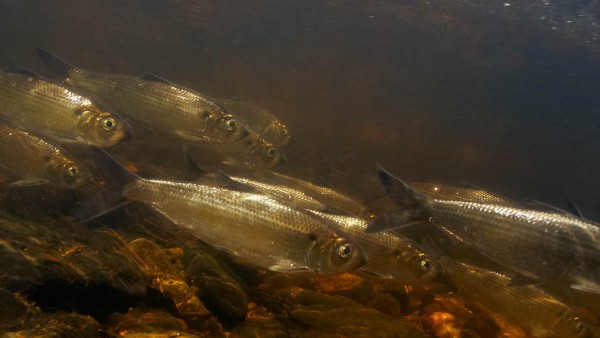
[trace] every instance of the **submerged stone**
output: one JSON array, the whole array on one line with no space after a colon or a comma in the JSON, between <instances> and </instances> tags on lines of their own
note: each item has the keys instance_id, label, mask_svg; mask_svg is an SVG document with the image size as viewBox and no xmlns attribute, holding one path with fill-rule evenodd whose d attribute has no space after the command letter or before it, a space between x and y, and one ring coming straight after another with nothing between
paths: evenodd
<instances>
[{"instance_id":1,"label":"submerged stone","mask_svg":"<svg viewBox=\"0 0 600 338\"><path fill-rule=\"evenodd\" d=\"M161 292L163 296L173 301L178 313L183 316L206 316L211 314L196 296L195 291L185 282L183 274L171 263L169 258L158 245L151 241L143 238L132 241L127 247L128 251L137 262L142 270L151 278L151 287Z\"/></svg>"},{"instance_id":2,"label":"submerged stone","mask_svg":"<svg viewBox=\"0 0 600 338\"><path fill-rule=\"evenodd\" d=\"M94 337L98 337L102 328L99 323L89 316L85 316L75 313L65 313L59 312L57 313L43 313L33 318L31 318L26 322L20 328L16 330L5 332L2 338L33 337L56 338L65 338L76 337L81 338Z\"/></svg>"},{"instance_id":3,"label":"submerged stone","mask_svg":"<svg viewBox=\"0 0 600 338\"><path fill-rule=\"evenodd\" d=\"M206 253L198 250L188 250L182 259L185 266L185 271L189 278L190 283L198 288L198 295L217 315L235 319L243 319L248 309L248 297L240 285L213 257Z\"/></svg>"},{"instance_id":4,"label":"submerged stone","mask_svg":"<svg viewBox=\"0 0 600 338\"><path fill-rule=\"evenodd\" d=\"M342 296L329 296L316 292L305 290L297 294L294 299L295 303L290 313L291 320L309 328L308 331L312 334L321 333L335 335L359 337L384 337L388 336L403 337L426 337L415 324L404 319L391 317L373 309L368 308Z\"/></svg>"},{"instance_id":5,"label":"submerged stone","mask_svg":"<svg viewBox=\"0 0 600 338\"><path fill-rule=\"evenodd\" d=\"M263 338L284 338L289 336L287 330L282 323L275 319L275 316L265 308L256 304L252 304L247 316L246 320L235 328L234 333L238 334L242 337Z\"/></svg>"}]
</instances>

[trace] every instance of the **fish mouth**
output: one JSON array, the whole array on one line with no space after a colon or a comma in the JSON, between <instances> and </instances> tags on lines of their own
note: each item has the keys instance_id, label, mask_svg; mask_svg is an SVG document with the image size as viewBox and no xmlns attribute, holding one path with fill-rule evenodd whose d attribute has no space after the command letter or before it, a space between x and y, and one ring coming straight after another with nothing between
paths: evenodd
<instances>
[{"instance_id":1,"label":"fish mouth","mask_svg":"<svg viewBox=\"0 0 600 338\"><path fill-rule=\"evenodd\" d=\"M129 124L126 123L124 129L122 141L125 141L131 139L134 135L134 131Z\"/></svg>"}]
</instances>

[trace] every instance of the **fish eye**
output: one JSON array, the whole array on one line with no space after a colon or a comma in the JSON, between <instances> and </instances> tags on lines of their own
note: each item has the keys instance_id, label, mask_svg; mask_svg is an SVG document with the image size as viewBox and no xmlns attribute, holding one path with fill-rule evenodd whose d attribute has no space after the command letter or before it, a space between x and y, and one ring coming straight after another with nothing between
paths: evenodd
<instances>
[{"instance_id":1,"label":"fish eye","mask_svg":"<svg viewBox=\"0 0 600 338\"><path fill-rule=\"evenodd\" d=\"M342 258L349 258L352 253L352 249L351 244L347 243L338 246L337 251L338 256Z\"/></svg>"},{"instance_id":2,"label":"fish eye","mask_svg":"<svg viewBox=\"0 0 600 338\"><path fill-rule=\"evenodd\" d=\"M579 321L577 321L576 323L575 321L574 327L575 331L580 332L584 330L585 328L585 324L583 322Z\"/></svg>"},{"instance_id":3,"label":"fish eye","mask_svg":"<svg viewBox=\"0 0 600 338\"><path fill-rule=\"evenodd\" d=\"M103 129L107 131L110 131L114 129L116 125L116 123L115 119L111 118L107 118L102 121Z\"/></svg>"},{"instance_id":4,"label":"fish eye","mask_svg":"<svg viewBox=\"0 0 600 338\"><path fill-rule=\"evenodd\" d=\"M72 177L74 177L78 176L79 172L80 171L78 167L74 165L67 167L68 174Z\"/></svg>"},{"instance_id":5,"label":"fish eye","mask_svg":"<svg viewBox=\"0 0 600 338\"><path fill-rule=\"evenodd\" d=\"M285 129L281 129L280 131L280 135L283 136L287 135L288 131Z\"/></svg>"},{"instance_id":6,"label":"fish eye","mask_svg":"<svg viewBox=\"0 0 600 338\"><path fill-rule=\"evenodd\" d=\"M235 129L237 127L237 123L236 120L232 119L230 119L226 121L226 125L227 129L231 131Z\"/></svg>"},{"instance_id":7,"label":"fish eye","mask_svg":"<svg viewBox=\"0 0 600 338\"><path fill-rule=\"evenodd\" d=\"M270 158L274 158L277 154L277 150L274 148L272 147L267 150L267 156Z\"/></svg>"},{"instance_id":8,"label":"fish eye","mask_svg":"<svg viewBox=\"0 0 600 338\"><path fill-rule=\"evenodd\" d=\"M430 260L429 259L425 259L420 262L419 266L422 271L429 271L431 269L432 265Z\"/></svg>"}]
</instances>

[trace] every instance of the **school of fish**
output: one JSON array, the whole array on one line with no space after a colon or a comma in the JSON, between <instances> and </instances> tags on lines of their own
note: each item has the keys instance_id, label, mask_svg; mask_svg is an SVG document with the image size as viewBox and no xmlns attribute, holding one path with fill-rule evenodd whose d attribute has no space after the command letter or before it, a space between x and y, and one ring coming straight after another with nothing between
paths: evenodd
<instances>
[{"instance_id":1,"label":"school of fish","mask_svg":"<svg viewBox=\"0 0 600 338\"><path fill-rule=\"evenodd\" d=\"M363 276L420 286L445 276L469 299L520 327L533 337L598 337L599 330L578 311L578 307L596 308L580 294L600 295L600 225L584 218L576 208L566 211L535 201L517 202L473 186L453 186L431 183L405 183L380 167L378 175L387 197L397 205L385 212L370 208L377 200L366 203L333 188L272 170L287 161L285 150L295 141L287 125L266 110L244 100L215 99L149 73L142 76L103 73L80 68L43 49L36 52L56 78L47 79L13 63L0 72L0 166L5 184L17 187L47 184L62 189L90 188L73 217L75 222L84 223L131 202L142 203L167 221L191 232L200 240L249 264L280 273L331 275L349 272ZM113 148L128 144L149 153L166 151L174 158L181 158L181 177L141 177L110 154ZM456 247L466 247L470 252L468 256L451 254ZM579 304L571 304L567 296L577 292ZM490 263L471 262L467 256L478 257Z\"/></svg>"}]
</instances>

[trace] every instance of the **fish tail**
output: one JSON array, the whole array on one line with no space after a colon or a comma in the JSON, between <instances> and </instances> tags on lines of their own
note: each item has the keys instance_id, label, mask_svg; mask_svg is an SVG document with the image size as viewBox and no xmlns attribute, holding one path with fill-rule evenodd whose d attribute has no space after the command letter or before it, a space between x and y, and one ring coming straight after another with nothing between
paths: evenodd
<instances>
[{"instance_id":1,"label":"fish tail","mask_svg":"<svg viewBox=\"0 0 600 338\"><path fill-rule=\"evenodd\" d=\"M420 205L424 199L424 196L416 191L408 185L398 178L394 176L379 165L378 174L381 182L386 192L391 199L404 209L414 209Z\"/></svg>"},{"instance_id":2,"label":"fish tail","mask_svg":"<svg viewBox=\"0 0 600 338\"><path fill-rule=\"evenodd\" d=\"M36 52L40 57L43 62L52 72L65 78L69 76L69 73L78 69L77 67L65 61L47 50L40 48L36 48Z\"/></svg>"},{"instance_id":3,"label":"fish tail","mask_svg":"<svg viewBox=\"0 0 600 338\"><path fill-rule=\"evenodd\" d=\"M426 219L423 214L422 203L427 198L396 177L391 174L379 165L378 174L381 182L388 196L401 207L398 212L386 214L380 214L369 224L365 230L368 233L372 233L385 231L396 230L422 222Z\"/></svg>"},{"instance_id":4,"label":"fish tail","mask_svg":"<svg viewBox=\"0 0 600 338\"><path fill-rule=\"evenodd\" d=\"M102 149L92 145L91 151L97 171L102 181L104 181L104 188L99 192L91 196L84 200L81 206L73 215L78 221L86 221L91 220L130 202L123 193L126 186L140 178L127 170Z\"/></svg>"}]
</instances>

